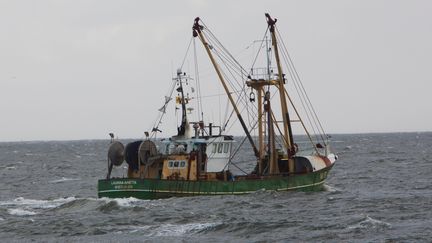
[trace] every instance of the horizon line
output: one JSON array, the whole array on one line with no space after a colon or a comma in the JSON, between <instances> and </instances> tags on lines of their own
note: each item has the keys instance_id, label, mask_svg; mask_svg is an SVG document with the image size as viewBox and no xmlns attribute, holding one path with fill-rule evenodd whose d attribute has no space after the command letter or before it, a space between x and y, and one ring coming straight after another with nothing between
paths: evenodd
<instances>
[{"instance_id":1,"label":"horizon line","mask_svg":"<svg viewBox=\"0 0 432 243\"><path fill-rule=\"evenodd\" d=\"M61 142L82 141L87 141L110 140L110 138L84 138L80 139L40 139L18 140L0 140L0 143L10 143L31 142ZM396 131L394 132L359 132L337 133L327 133L327 135L360 135L365 134L363 135L374 134L398 134L419 133L432 133L432 131ZM130 138L122 138L122 140L127 140L142 139L144 138L132 138L128 137ZM244 135L232 135L230 136L237 137L244 137ZM304 134L294 134L294 136L307 136ZM156 139L163 139L168 138L170 137L160 137ZM226 134L224 135L228 135L230 134Z\"/></svg>"}]
</instances>

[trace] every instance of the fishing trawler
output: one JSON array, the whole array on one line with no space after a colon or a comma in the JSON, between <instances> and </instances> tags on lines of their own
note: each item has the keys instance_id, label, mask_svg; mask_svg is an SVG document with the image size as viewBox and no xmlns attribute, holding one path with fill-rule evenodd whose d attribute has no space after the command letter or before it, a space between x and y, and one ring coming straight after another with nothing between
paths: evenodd
<instances>
[{"instance_id":1,"label":"fishing trawler","mask_svg":"<svg viewBox=\"0 0 432 243\"><path fill-rule=\"evenodd\" d=\"M205 122L202 115L197 122L191 122L188 113L193 109L188 105L192 98L186 90L192 78L179 69L173 83L172 92L177 91L176 103L181 111L181 122L177 129L177 134L169 138L156 141L155 136L160 131L158 126L167 108L168 103L172 100L171 96L166 96L164 105L160 110L160 118L149 134L147 131L145 139L129 143L125 146L112 135L107 158L108 172L106 178L98 181L98 196L114 198L133 197L143 199L155 199L179 196L246 194L261 190L287 191L294 190L312 191L322 189L329 172L337 159L336 155L330 151L329 137L325 134L307 95L306 94L276 27L277 20L266 14L267 28L265 37L261 43L265 48L267 67L263 69L253 69L245 70L207 28L200 18L195 18L193 26L193 40L198 39L203 45L231 107L233 115L244 133L238 146L232 136L226 134L226 125L217 126ZM300 112L286 88L287 79L283 69L283 63L284 59L292 80L295 85L305 109L311 113L307 117L311 125L316 125L317 136L309 132ZM233 159L246 140L249 144L254 157L250 161L252 168L250 172L240 175L234 175L229 168L234 165ZM309 145L305 146L294 139L293 126L296 122L303 130ZM125 160L128 165L126 178L111 177L112 169L120 166ZM251 112L247 118L254 118L253 122L244 120L244 110ZM240 80L240 91L236 90L235 80ZM271 60L275 60L276 66L272 67ZM231 79L236 73L239 79ZM198 114L204 113L202 108Z\"/></svg>"}]
</instances>

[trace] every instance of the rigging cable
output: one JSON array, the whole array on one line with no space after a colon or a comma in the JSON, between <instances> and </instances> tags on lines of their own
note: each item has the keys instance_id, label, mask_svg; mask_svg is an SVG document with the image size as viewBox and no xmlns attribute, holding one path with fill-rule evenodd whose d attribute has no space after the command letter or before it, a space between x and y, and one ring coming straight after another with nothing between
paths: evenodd
<instances>
[{"instance_id":1,"label":"rigging cable","mask_svg":"<svg viewBox=\"0 0 432 243\"><path fill-rule=\"evenodd\" d=\"M192 36L191 38L188 45L186 52L181 65L180 68L181 69L183 68L185 61L189 52L190 47L192 42L194 39Z\"/></svg>"},{"instance_id":2,"label":"rigging cable","mask_svg":"<svg viewBox=\"0 0 432 243\"><path fill-rule=\"evenodd\" d=\"M193 39L194 55L194 64L196 87L197 91L196 96L197 97L198 119L200 121L204 121L203 116L202 101L200 84L199 77L199 71L197 58L196 45L195 38L191 38ZM201 115L201 120L200 118Z\"/></svg>"},{"instance_id":3,"label":"rigging cable","mask_svg":"<svg viewBox=\"0 0 432 243\"><path fill-rule=\"evenodd\" d=\"M161 108L162 110L156 119L153 126L150 131L151 131L151 136L149 137L156 137L157 132L160 131L159 128L159 126L162 122L162 120L166 112L166 107L168 103L172 98L171 98L175 88L176 84L176 82L173 82L170 90L165 97L165 101L163 107Z\"/></svg>"},{"instance_id":4,"label":"rigging cable","mask_svg":"<svg viewBox=\"0 0 432 243\"><path fill-rule=\"evenodd\" d=\"M292 65L294 72L294 73L298 80L305 94L307 100L310 105L312 112L319 126L318 128L321 129L320 135L324 142L325 142L325 138L321 135L327 136L318 117L314 108L311 101L310 101L309 97L305 91L305 89L296 69L295 68L293 64L292 58L291 58L283 41L282 42L283 50L285 51L289 61ZM278 30L277 31L277 32L280 38L280 34ZM322 131L322 134L321 133Z\"/></svg>"},{"instance_id":5,"label":"rigging cable","mask_svg":"<svg viewBox=\"0 0 432 243\"><path fill-rule=\"evenodd\" d=\"M223 64L224 64L225 68L231 76L231 79L222 68L220 70L222 75L223 75L227 82L231 87L231 89L237 89L234 87L239 86L241 90L241 94L237 98L236 105L238 106L240 101L242 101L246 107L248 106L247 95L245 92L245 87L246 85L243 81L243 87L239 82L234 74L235 72L239 76L245 76L245 71L242 67L224 47L220 43L213 35L210 36L206 34L206 38L210 41L214 40L218 44L213 46L211 44L211 49ZM218 47L220 47L221 51L218 51ZM235 66L239 67L234 69L234 65ZM207 32L211 33L207 28ZM236 82L232 82L233 78ZM226 127L226 123L225 125L222 127Z\"/></svg>"},{"instance_id":6,"label":"rigging cable","mask_svg":"<svg viewBox=\"0 0 432 243\"><path fill-rule=\"evenodd\" d=\"M232 154L229 159L229 161L233 161L232 160L240 149L242 145L243 145L247 138L248 137L244 136L241 143L240 143ZM249 132L251 132L254 128L255 130L255 128L258 123L258 121L256 121L255 125L251 129Z\"/></svg>"},{"instance_id":7,"label":"rigging cable","mask_svg":"<svg viewBox=\"0 0 432 243\"><path fill-rule=\"evenodd\" d=\"M176 81L175 80L172 84L172 86L165 96L165 100L164 104L160 110L160 113L156 118L153 124L154 124L152 128L151 129L151 136L149 137L155 137L158 131L160 131L159 128L159 126L162 122L162 120L166 112L166 108L168 104L172 98L172 95L174 91L176 85ZM190 47L192 42L194 38L191 38L188 45L187 49L182 62L180 69L182 69L184 65L186 59L189 52Z\"/></svg>"},{"instance_id":8,"label":"rigging cable","mask_svg":"<svg viewBox=\"0 0 432 243\"><path fill-rule=\"evenodd\" d=\"M258 49L258 51L253 62L249 71L248 75L251 75L252 74L252 70L255 65L256 62L258 58L261 51L262 46L263 48L263 44L264 42L266 37L269 30L269 27L267 27L267 28L262 39L260 46Z\"/></svg>"},{"instance_id":9,"label":"rigging cable","mask_svg":"<svg viewBox=\"0 0 432 243\"><path fill-rule=\"evenodd\" d=\"M229 53L227 54L223 52L223 48L220 52L216 46L212 46L211 50L214 52L215 56L219 58L219 59L224 65L227 70L231 76L236 82L235 83L230 80L232 79L227 77L229 76L221 69L219 70L223 73L225 73L224 76L233 88L234 90L238 89L243 90L245 85L245 84L242 85L236 78L236 74L239 76L243 76L244 73L242 72L241 67L236 61L237 60L231 60L226 56L230 54ZM240 72L236 69L233 67L237 67L235 66L240 67ZM207 36L206 36L208 40L211 40L211 38ZM221 68L221 66L218 67Z\"/></svg>"},{"instance_id":10,"label":"rigging cable","mask_svg":"<svg viewBox=\"0 0 432 243\"><path fill-rule=\"evenodd\" d=\"M282 52L281 52L288 70L290 76L293 81L294 88L295 88L299 97L300 101L302 105L305 110L306 117L309 123L317 141L319 140L318 138L318 134L321 135L321 133L316 131L315 128L316 127L318 128L309 104L308 103L305 97L305 95L303 91L300 87L298 77L295 76L294 73L295 68L293 67L293 63L288 61L287 55L289 55L286 50L282 49ZM278 35L279 39L281 39L280 35ZM298 118L301 119L301 117Z\"/></svg>"},{"instance_id":11,"label":"rigging cable","mask_svg":"<svg viewBox=\"0 0 432 243\"><path fill-rule=\"evenodd\" d=\"M240 90L244 90L245 84L246 83L240 84L238 81L235 77L232 72L233 71L239 75L241 77L246 76L246 71L232 55L220 42L208 28L206 28L204 33L206 37L209 41L213 39L216 45L212 45L211 44L212 49L224 64L229 71L231 69L230 73L233 77L240 89ZM228 68L230 67L226 64L227 62L231 64L231 66L235 67L235 66L239 68L238 72L237 70L233 68ZM234 87L236 86L227 78L227 80L231 82L231 86ZM217 50L216 46L220 47L221 51L217 51ZM227 75L226 74L223 76L227 77ZM204 23L203 25L206 27ZM208 32L208 34L205 33Z\"/></svg>"}]
</instances>

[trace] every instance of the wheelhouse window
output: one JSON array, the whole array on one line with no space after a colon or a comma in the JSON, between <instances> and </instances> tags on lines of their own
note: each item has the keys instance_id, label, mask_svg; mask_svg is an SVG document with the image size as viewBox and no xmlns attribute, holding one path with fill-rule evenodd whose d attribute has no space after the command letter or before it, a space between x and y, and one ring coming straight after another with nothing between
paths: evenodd
<instances>
[{"instance_id":1,"label":"wheelhouse window","mask_svg":"<svg viewBox=\"0 0 432 243\"><path fill-rule=\"evenodd\" d=\"M178 161L174 160L173 161L169 161L168 164L168 168L173 169L179 169L187 167L186 161L182 160Z\"/></svg>"},{"instance_id":2,"label":"wheelhouse window","mask_svg":"<svg viewBox=\"0 0 432 243\"><path fill-rule=\"evenodd\" d=\"M217 144L215 143L213 143L212 153L216 153L217 151Z\"/></svg>"},{"instance_id":3,"label":"wheelhouse window","mask_svg":"<svg viewBox=\"0 0 432 243\"><path fill-rule=\"evenodd\" d=\"M230 144L229 143L225 143L224 146L224 153L228 153L229 151Z\"/></svg>"},{"instance_id":4,"label":"wheelhouse window","mask_svg":"<svg viewBox=\"0 0 432 243\"><path fill-rule=\"evenodd\" d=\"M219 143L218 148L218 153L222 153L223 151L223 143Z\"/></svg>"}]
</instances>

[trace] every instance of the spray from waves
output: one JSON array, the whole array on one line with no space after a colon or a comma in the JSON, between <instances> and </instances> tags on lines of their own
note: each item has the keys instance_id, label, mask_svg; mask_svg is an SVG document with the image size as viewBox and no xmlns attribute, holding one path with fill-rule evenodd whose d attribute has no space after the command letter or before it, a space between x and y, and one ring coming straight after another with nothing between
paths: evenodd
<instances>
[{"instance_id":1,"label":"spray from waves","mask_svg":"<svg viewBox=\"0 0 432 243\"><path fill-rule=\"evenodd\" d=\"M149 200L145 200L137 199L132 197L130 198L106 198L94 199L92 200L97 202L97 207L94 209L104 212L108 213L113 211L117 211L121 208L127 208L135 210L146 209L155 206L156 203Z\"/></svg>"},{"instance_id":2,"label":"spray from waves","mask_svg":"<svg viewBox=\"0 0 432 243\"><path fill-rule=\"evenodd\" d=\"M327 201L331 201L335 200L335 197L332 197L336 194L341 194L343 191L342 190L335 187L329 186L331 185L324 184L323 189L324 191L329 192L329 196L327 196Z\"/></svg>"},{"instance_id":3,"label":"spray from waves","mask_svg":"<svg viewBox=\"0 0 432 243\"><path fill-rule=\"evenodd\" d=\"M338 189L338 188L330 186L331 185L324 184L323 189L325 191L333 193L340 192L342 191Z\"/></svg>"},{"instance_id":4,"label":"spray from waves","mask_svg":"<svg viewBox=\"0 0 432 243\"><path fill-rule=\"evenodd\" d=\"M103 197L105 198L93 199L94 200L102 201L108 204L109 203L113 203L121 207L132 207L142 202L146 202L150 200L143 200L131 197L129 198L107 198Z\"/></svg>"}]
</instances>

